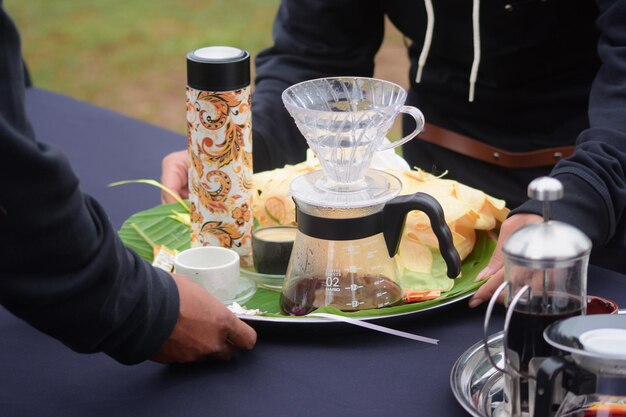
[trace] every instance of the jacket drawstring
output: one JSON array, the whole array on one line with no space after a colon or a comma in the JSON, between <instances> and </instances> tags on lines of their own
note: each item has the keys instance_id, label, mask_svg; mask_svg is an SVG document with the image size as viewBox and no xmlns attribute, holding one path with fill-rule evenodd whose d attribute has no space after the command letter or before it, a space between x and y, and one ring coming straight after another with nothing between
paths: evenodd
<instances>
[{"instance_id":1,"label":"jacket drawstring","mask_svg":"<svg viewBox=\"0 0 626 417\"><path fill-rule=\"evenodd\" d=\"M479 14L479 10L480 0L473 0L473 11L472 15L473 29L473 37L474 57L473 61L470 75L469 96L469 103L474 101L475 88L475 84L477 79L477 75L481 57L480 37Z\"/></svg>"},{"instance_id":2,"label":"jacket drawstring","mask_svg":"<svg viewBox=\"0 0 626 417\"><path fill-rule=\"evenodd\" d=\"M472 22L473 30L473 45L474 53L469 82L469 95L468 100L473 103L475 94L475 87L481 56L479 14L480 4L480 0L473 0ZM431 46L435 20L434 12L432 4L432 0L424 0L427 17L427 24L424 42L418 61L418 66L416 78L416 83L420 83L422 77L423 71Z\"/></svg>"},{"instance_id":3,"label":"jacket drawstring","mask_svg":"<svg viewBox=\"0 0 626 417\"><path fill-rule=\"evenodd\" d=\"M426 62L432 42L432 38L434 27L435 19L434 12L431 0L424 0L426 10L427 18L427 24L425 37L423 47L418 60L418 67L416 79L416 83L420 83L424 66Z\"/></svg>"}]
</instances>

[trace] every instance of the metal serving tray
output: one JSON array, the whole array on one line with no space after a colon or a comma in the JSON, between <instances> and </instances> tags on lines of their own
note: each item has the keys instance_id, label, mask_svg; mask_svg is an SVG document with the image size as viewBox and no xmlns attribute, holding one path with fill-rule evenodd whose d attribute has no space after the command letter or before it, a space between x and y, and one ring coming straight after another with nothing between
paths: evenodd
<instances>
[{"instance_id":1,"label":"metal serving tray","mask_svg":"<svg viewBox=\"0 0 626 417\"><path fill-rule=\"evenodd\" d=\"M456 399L470 415L477 417L490 417L494 416L505 417L506 413L502 407L504 383L503 375L492 366L485 353L483 341L480 341L464 352L453 365L450 377L451 389ZM490 336L487 344L490 352L498 366L504 367L503 349L502 340L504 335L500 332Z\"/></svg>"}]
</instances>

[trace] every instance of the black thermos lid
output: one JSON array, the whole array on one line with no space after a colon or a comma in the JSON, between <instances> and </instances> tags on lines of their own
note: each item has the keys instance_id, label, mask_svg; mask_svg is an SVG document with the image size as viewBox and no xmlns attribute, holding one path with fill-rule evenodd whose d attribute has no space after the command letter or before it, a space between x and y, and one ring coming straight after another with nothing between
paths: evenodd
<instances>
[{"instance_id":1,"label":"black thermos lid","mask_svg":"<svg viewBox=\"0 0 626 417\"><path fill-rule=\"evenodd\" d=\"M213 46L198 49L187 54L187 85L192 88L203 91L228 91L237 90L250 85L250 54L246 51L237 48L225 46Z\"/></svg>"}]
</instances>

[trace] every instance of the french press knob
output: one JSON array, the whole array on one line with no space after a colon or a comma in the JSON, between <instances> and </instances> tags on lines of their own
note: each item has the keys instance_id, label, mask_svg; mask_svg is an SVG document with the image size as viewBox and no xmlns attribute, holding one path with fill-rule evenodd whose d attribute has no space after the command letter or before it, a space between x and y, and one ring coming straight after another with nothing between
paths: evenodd
<instances>
[{"instance_id":1,"label":"french press knob","mask_svg":"<svg viewBox=\"0 0 626 417\"><path fill-rule=\"evenodd\" d=\"M557 179L550 177L541 177L532 181L528 187L528 195L531 199L543 202L543 222L532 224L522 228L511 235L504 244L503 251L505 262L507 258L511 260L514 266L537 269L569 268L574 263L587 260L591 249L591 242L588 237L577 228L568 224L550 219L550 202L556 201L562 198L564 193L562 183ZM585 261L585 276L587 265Z\"/></svg>"}]
</instances>

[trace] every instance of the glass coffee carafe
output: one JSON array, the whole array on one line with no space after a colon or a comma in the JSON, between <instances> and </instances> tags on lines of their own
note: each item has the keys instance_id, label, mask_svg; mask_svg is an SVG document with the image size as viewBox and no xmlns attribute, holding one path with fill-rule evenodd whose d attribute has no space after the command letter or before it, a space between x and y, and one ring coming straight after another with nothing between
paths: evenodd
<instances>
[{"instance_id":1,"label":"glass coffee carafe","mask_svg":"<svg viewBox=\"0 0 626 417\"><path fill-rule=\"evenodd\" d=\"M500 368L489 356L493 366L504 374L504 415L517 416L531 416L534 408L534 388L537 369L543 360L554 352L552 347L544 341L542 335L545 328L552 323L570 317L585 314L586 304L586 278L591 242L580 230L570 225L549 219L549 204L563 196L563 185L555 178L543 177L532 181L528 188L530 197L544 203L544 221L526 226L513 233L503 245L505 280L494 294L487 309L484 330L486 341L491 313L495 303L504 293L506 310L504 329L504 368Z\"/></svg>"},{"instance_id":2,"label":"glass coffee carafe","mask_svg":"<svg viewBox=\"0 0 626 417\"><path fill-rule=\"evenodd\" d=\"M423 127L424 121L421 112L414 107L404 106L406 91L394 83L369 78L339 77L311 80L290 87L282 94L283 101L323 168L297 177L291 182L290 193L296 204L298 228L281 295L281 307L287 315L304 315L321 306L332 306L343 311L352 311L384 307L400 303L403 297L394 256L398 246L405 218L409 211L416 209L426 213L439 240L441 252L448 265L448 276L455 277L460 273L460 258L453 245L451 233L445 221L443 210L435 199L423 193L398 197L402 183L393 175L369 168L374 152L398 146L416 136ZM384 144L385 136L399 112L407 113L415 119L417 126L412 133L393 143Z\"/></svg>"},{"instance_id":3,"label":"glass coffee carafe","mask_svg":"<svg viewBox=\"0 0 626 417\"><path fill-rule=\"evenodd\" d=\"M545 330L544 337L546 342L561 354L544 360L538 370L535 402L534 417L626 417L626 315L592 315L582 317L575 317L554 323ZM556 393L563 390L567 392L562 402ZM556 414L552 411L558 406Z\"/></svg>"}]
</instances>

